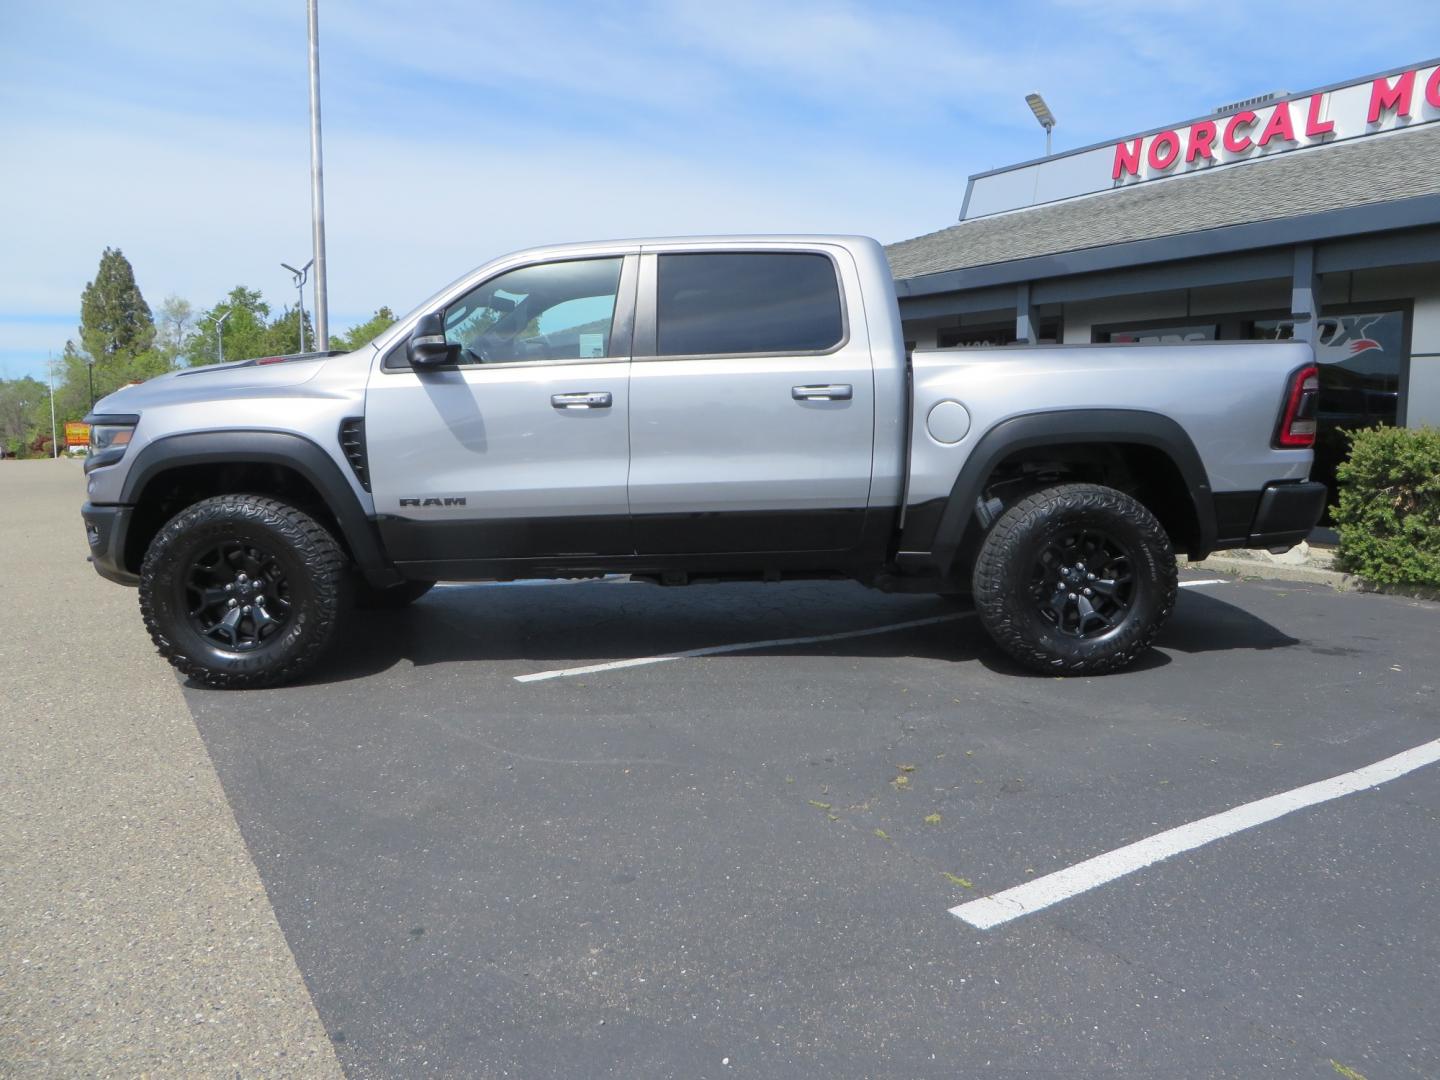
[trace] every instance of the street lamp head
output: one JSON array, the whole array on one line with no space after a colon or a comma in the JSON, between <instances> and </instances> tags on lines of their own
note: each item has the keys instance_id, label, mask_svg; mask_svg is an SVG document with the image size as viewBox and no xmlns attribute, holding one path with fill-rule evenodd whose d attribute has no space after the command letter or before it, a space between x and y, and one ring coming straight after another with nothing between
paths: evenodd
<instances>
[{"instance_id":1,"label":"street lamp head","mask_svg":"<svg viewBox=\"0 0 1440 1080\"><path fill-rule=\"evenodd\" d=\"M1041 95L1037 93L1029 93L1025 99L1040 124L1048 132L1056 126L1056 119Z\"/></svg>"},{"instance_id":2,"label":"street lamp head","mask_svg":"<svg viewBox=\"0 0 1440 1080\"><path fill-rule=\"evenodd\" d=\"M314 262L313 258L302 267L298 269L283 261L280 265L285 269L291 273L295 284L297 288L303 287L308 278L308 273Z\"/></svg>"}]
</instances>

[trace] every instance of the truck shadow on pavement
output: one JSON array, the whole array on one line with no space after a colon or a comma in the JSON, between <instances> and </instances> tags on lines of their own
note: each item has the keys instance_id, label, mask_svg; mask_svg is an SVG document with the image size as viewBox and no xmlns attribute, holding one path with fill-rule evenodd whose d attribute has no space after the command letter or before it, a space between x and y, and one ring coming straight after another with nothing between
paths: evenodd
<instances>
[{"instance_id":1,"label":"truck shadow on pavement","mask_svg":"<svg viewBox=\"0 0 1440 1080\"><path fill-rule=\"evenodd\" d=\"M905 658L953 663L976 662L993 673L1020 678L1053 678L1021 668L993 645L973 613L963 606L931 597L886 596L846 584L803 584L782 586L736 585L670 590L650 586L597 584L555 588L462 586L435 591L406 610L386 613L356 612L345 622L329 655L300 685L315 685L375 677L406 662L415 667L485 663L506 663L505 677L540 670L650 656L723 645L826 635L946 616L954 619L867 636L774 646L726 654L741 657L818 656L853 658ZM1236 650L1267 651L1303 644L1255 615L1215 597L1187 591L1151 651L1123 674L1138 674L1171 664L1170 652L1196 654ZM516 660L535 668L508 668Z\"/></svg>"}]
</instances>

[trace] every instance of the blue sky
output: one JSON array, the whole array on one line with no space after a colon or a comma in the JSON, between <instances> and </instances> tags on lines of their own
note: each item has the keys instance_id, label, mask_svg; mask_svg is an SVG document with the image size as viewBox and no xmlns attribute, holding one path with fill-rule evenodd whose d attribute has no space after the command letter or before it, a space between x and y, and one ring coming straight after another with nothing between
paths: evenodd
<instances>
[{"instance_id":1,"label":"blue sky","mask_svg":"<svg viewBox=\"0 0 1440 1080\"><path fill-rule=\"evenodd\" d=\"M384 304L401 311L493 254L545 242L633 235L744 231L863 232L891 242L953 223L970 173L1039 155L1044 139L1022 98L1040 89L1058 116L1057 151L1205 113L1224 102L1276 89L1301 90L1440 55L1440 7L1431 0L1398 0L1360 16L1352 3L1119 0L852 3L835 0L590 3L320 0L331 328L344 330ZM45 354L75 335L80 295L106 245L123 248L152 307L172 293L208 308L237 283L260 289L277 310L295 297L281 263L310 258L305 3L4 2L0 18L0 378L43 373Z\"/></svg>"}]
</instances>

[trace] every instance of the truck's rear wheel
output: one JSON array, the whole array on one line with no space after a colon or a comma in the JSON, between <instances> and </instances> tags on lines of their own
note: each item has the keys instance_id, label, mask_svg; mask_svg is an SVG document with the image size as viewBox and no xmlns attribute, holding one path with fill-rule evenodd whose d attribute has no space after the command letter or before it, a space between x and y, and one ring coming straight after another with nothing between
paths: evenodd
<instances>
[{"instance_id":1,"label":"truck's rear wheel","mask_svg":"<svg viewBox=\"0 0 1440 1080\"><path fill-rule=\"evenodd\" d=\"M1145 506L1116 489L1090 484L1067 484L1036 491L1003 512L983 542L973 573L975 606L984 627L1001 648L1028 668L1052 674L1092 674L1120 670L1146 651L1176 602L1177 572L1173 550L1165 530Z\"/></svg>"},{"instance_id":2,"label":"truck's rear wheel","mask_svg":"<svg viewBox=\"0 0 1440 1080\"><path fill-rule=\"evenodd\" d=\"M312 667L328 645L351 592L347 559L333 536L309 515L289 505L257 495L235 494L206 499L181 511L164 526L150 544L140 572L139 595L145 623L159 652L184 674L215 688L252 688L293 680Z\"/></svg>"}]
</instances>

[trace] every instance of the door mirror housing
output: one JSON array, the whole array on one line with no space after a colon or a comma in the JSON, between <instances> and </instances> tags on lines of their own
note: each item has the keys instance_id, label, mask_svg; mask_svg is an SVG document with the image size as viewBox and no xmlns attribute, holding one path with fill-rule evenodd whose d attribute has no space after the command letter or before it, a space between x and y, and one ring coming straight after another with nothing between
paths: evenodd
<instances>
[{"instance_id":1,"label":"door mirror housing","mask_svg":"<svg viewBox=\"0 0 1440 1080\"><path fill-rule=\"evenodd\" d=\"M458 356L459 346L448 342L445 335L443 317L438 311L421 316L407 342L407 359L412 368L419 370L439 367L455 363Z\"/></svg>"}]
</instances>

